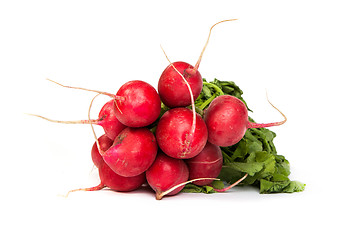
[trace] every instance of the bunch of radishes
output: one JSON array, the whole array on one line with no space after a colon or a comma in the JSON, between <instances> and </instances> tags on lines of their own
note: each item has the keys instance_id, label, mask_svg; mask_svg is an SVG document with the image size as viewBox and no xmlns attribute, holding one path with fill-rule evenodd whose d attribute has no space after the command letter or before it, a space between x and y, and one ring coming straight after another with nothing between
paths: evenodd
<instances>
[{"instance_id":1,"label":"bunch of radishes","mask_svg":"<svg viewBox=\"0 0 360 240\"><path fill-rule=\"evenodd\" d=\"M156 192L156 199L160 199L166 195L174 195L181 191L185 185L190 182L200 186L209 185L220 173L223 163L223 157L220 147L230 146L240 141L248 128L257 128L283 124L286 120L281 122L266 124L256 124L248 122L248 113L245 104L237 98L229 95L223 95L216 97L204 111L203 116L196 112L194 101L201 93L203 82L201 75L198 69L204 51L208 42L209 38L195 66L182 62L171 63L161 74L158 84L158 91L148 83L138 80L130 81L121 86L116 94L89 90L110 96L112 99L103 106L97 120L71 121L55 121L66 123L83 123L99 125L103 127L105 134L98 138L94 135L96 139L91 151L92 160L99 171L101 182L97 187L72 190L97 190L107 187L116 191L132 191L147 183ZM240 182L243 178L234 184L224 189L215 189L215 191L224 191ZM169 109L161 115L162 103ZM213 27L221 21L211 27L209 37Z\"/></svg>"}]
</instances>

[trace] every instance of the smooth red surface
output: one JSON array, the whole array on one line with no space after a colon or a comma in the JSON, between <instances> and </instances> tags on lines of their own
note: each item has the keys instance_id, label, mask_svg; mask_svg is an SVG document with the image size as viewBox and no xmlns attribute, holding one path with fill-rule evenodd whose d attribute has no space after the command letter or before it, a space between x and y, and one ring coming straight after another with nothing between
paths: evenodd
<instances>
[{"instance_id":1,"label":"smooth red surface","mask_svg":"<svg viewBox=\"0 0 360 240\"><path fill-rule=\"evenodd\" d=\"M120 98L114 102L114 109L117 119L123 124L130 127L142 127L150 125L152 123L159 117L161 108L161 101L156 89L149 84L143 81L137 80L133 80L135 81L130 81L121 86L116 95Z\"/></svg>"},{"instance_id":2,"label":"smooth red surface","mask_svg":"<svg viewBox=\"0 0 360 240\"><path fill-rule=\"evenodd\" d=\"M156 131L156 136L158 144L161 150L166 154L171 157L175 158L184 159L193 157L200 153L204 147L207 141L208 132L206 125L204 121L199 114L196 114L196 125L195 132L192 139L190 134L191 132L193 120L193 113L190 109L184 108L176 108L168 110L160 119Z\"/></svg>"},{"instance_id":3,"label":"smooth red surface","mask_svg":"<svg viewBox=\"0 0 360 240\"><path fill-rule=\"evenodd\" d=\"M151 131L146 128L125 128L114 141L113 145L107 150L103 156L104 160L113 171L122 176L126 177L130 177L138 175L146 171L151 165L154 161L156 157L158 147L154 136Z\"/></svg>"},{"instance_id":4,"label":"smooth red surface","mask_svg":"<svg viewBox=\"0 0 360 240\"><path fill-rule=\"evenodd\" d=\"M146 177L147 181L150 186L155 192L160 193L166 191L175 186L188 180L189 174L188 168L183 160L179 159L172 158L160 152L157 156L156 159L152 165L146 172ZM182 186L172 191L168 195L174 195L181 191L185 187Z\"/></svg>"},{"instance_id":5,"label":"smooth red surface","mask_svg":"<svg viewBox=\"0 0 360 240\"><path fill-rule=\"evenodd\" d=\"M204 119L206 123L208 130L208 141L216 145L223 147L230 146L235 144L241 140L245 133L247 129L248 119L248 114L247 109L244 103L239 99L233 96L227 95L222 95L217 97L211 102L209 106L206 110L204 115Z\"/></svg>"},{"instance_id":6,"label":"smooth red surface","mask_svg":"<svg viewBox=\"0 0 360 240\"><path fill-rule=\"evenodd\" d=\"M189 90L185 82L178 72L170 65L163 71L163 72L159 79L158 86L158 91L162 102L167 106L171 108L176 107L183 107L191 105L191 100ZM173 64L176 69L183 75L188 82L192 91L195 100L199 96L202 89L203 82L199 71L195 70L194 71L194 67L187 63L183 62L174 62Z\"/></svg>"},{"instance_id":7,"label":"smooth red surface","mask_svg":"<svg viewBox=\"0 0 360 240\"><path fill-rule=\"evenodd\" d=\"M98 125L102 126L106 135L111 139L114 140L119 134L126 126L121 123L117 118L114 109L113 104L114 106L114 100L110 100L103 106L99 113Z\"/></svg>"},{"instance_id":8,"label":"smooth red surface","mask_svg":"<svg viewBox=\"0 0 360 240\"><path fill-rule=\"evenodd\" d=\"M100 167L99 171L99 175L102 183L107 187L113 190L118 191L122 191L122 192L135 190L145 183L146 179L145 177L145 173L143 173L139 175L131 177L124 177L117 174L113 171L111 169L108 165L104 164Z\"/></svg>"},{"instance_id":9,"label":"smooth red surface","mask_svg":"<svg viewBox=\"0 0 360 240\"><path fill-rule=\"evenodd\" d=\"M103 158L100 154L98 150L97 143L95 142L92 147L91 151L91 155L93 162L96 167L100 168L101 166L104 162ZM107 151L112 145L113 144L113 140L112 140L108 137L106 135L102 135L102 136L98 138L99 143L100 147L103 152Z\"/></svg>"},{"instance_id":10,"label":"smooth red surface","mask_svg":"<svg viewBox=\"0 0 360 240\"><path fill-rule=\"evenodd\" d=\"M189 180L200 178L217 178L220 173L222 166L223 162L223 158L222 153L220 147L208 142L202 151L198 155L193 158L189 159L185 161L188 166L189 170ZM192 183L197 185L202 186L210 184L214 180L199 180Z\"/></svg>"}]
</instances>

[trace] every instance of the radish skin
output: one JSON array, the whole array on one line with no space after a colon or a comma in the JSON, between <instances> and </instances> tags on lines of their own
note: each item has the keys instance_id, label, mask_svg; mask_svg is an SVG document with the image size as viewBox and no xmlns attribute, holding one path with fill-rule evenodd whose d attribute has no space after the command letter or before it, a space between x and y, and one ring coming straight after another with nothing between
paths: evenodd
<instances>
[{"instance_id":1,"label":"radish skin","mask_svg":"<svg viewBox=\"0 0 360 240\"><path fill-rule=\"evenodd\" d=\"M146 171L152 164L156 158L158 146L157 146L155 138L151 131L146 128L125 128L118 136L114 141L113 145L105 152L99 151L107 165L116 173L124 177L130 177L138 175Z\"/></svg>"},{"instance_id":2,"label":"radish skin","mask_svg":"<svg viewBox=\"0 0 360 240\"><path fill-rule=\"evenodd\" d=\"M193 113L190 109L184 108L175 108L167 111L160 119L157 127L155 132L157 141L159 148L166 154L171 157L181 159L185 159L193 157L200 153L205 146L207 141L208 133L206 125L204 121L199 114L196 113L196 122L193 129ZM194 132L191 130L194 129Z\"/></svg>"},{"instance_id":3,"label":"radish skin","mask_svg":"<svg viewBox=\"0 0 360 240\"><path fill-rule=\"evenodd\" d=\"M161 108L161 101L156 89L149 84L143 81L137 80L133 80L135 81L130 81L121 86L116 95L120 98L116 99L113 106L117 119L123 124L130 127L144 127L149 125L156 121L160 114Z\"/></svg>"},{"instance_id":4,"label":"radish skin","mask_svg":"<svg viewBox=\"0 0 360 240\"><path fill-rule=\"evenodd\" d=\"M252 123L248 121L248 112L246 107L244 103L239 99L233 96L229 95L222 95L217 97L211 102L209 106L206 110L204 115L204 119L206 123L208 130L208 141L218 146L225 147L234 145L242 139L245 133L248 128L260 128L265 127L278 126L284 124L287 120L284 114L279 111L275 106L270 103L273 107L281 113L284 118L284 120L280 122L257 124L259 123Z\"/></svg>"},{"instance_id":5,"label":"radish skin","mask_svg":"<svg viewBox=\"0 0 360 240\"><path fill-rule=\"evenodd\" d=\"M183 160L179 159L172 158L160 152L157 156L156 159L150 168L146 172L146 177L147 181L151 188L155 191L156 195L156 199L159 200L162 198L162 193L179 184L184 182L188 180L189 174L188 168ZM169 195L174 195L178 193L182 190L184 186L181 186L166 194Z\"/></svg>"},{"instance_id":6,"label":"radish skin","mask_svg":"<svg viewBox=\"0 0 360 240\"><path fill-rule=\"evenodd\" d=\"M94 143L91 150L91 154L92 160L94 164L97 168L100 168L104 162L103 158L100 154L98 148L97 142L94 142ZM112 140L105 135L101 135L98 140L101 150L101 151L105 152L106 151L112 146L113 142L113 140Z\"/></svg>"},{"instance_id":7,"label":"radish skin","mask_svg":"<svg viewBox=\"0 0 360 240\"><path fill-rule=\"evenodd\" d=\"M67 197L71 192L82 191L97 191L102 189L106 187L110 188L112 190L122 192L127 192L135 190L142 186L146 181L145 178L145 173L143 173L137 176L129 177L124 177L117 174L109 168L106 164L102 164L100 168L99 167L100 184L96 186L88 188L81 188L72 190L68 192Z\"/></svg>"},{"instance_id":8,"label":"radish skin","mask_svg":"<svg viewBox=\"0 0 360 240\"><path fill-rule=\"evenodd\" d=\"M208 141L204 148L199 154L192 158L188 159L185 161L189 169L189 180L195 179L202 178L217 178L220 173L223 163L223 158L222 153L220 147L213 144ZM213 181L211 180L202 180L196 181L193 183L199 186L204 186L209 184Z\"/></svg>"}]
</instances>

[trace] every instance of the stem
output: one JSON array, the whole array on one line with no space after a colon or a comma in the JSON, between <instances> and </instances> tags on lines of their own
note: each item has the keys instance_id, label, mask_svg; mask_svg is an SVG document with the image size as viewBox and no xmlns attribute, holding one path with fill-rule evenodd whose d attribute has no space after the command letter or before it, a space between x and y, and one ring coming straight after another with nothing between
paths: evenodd
<instances>
[{"instance_id":1,"label":"stem","mask_svg":"<svg viewBox=\"0 0 360 240\"><path fill-rule=\"evenodd\" d=\"M182 186L195 181L204 180L220 180L216 178L198 178L196 179L188 180L188 181L181 183L163 192L161 192L157 191L156 194L156 199L159 200L160 200L166 195L178 188Z\"/></svg>"},{"instance_id":2,"label":"stem","mask_svg":"<svg viewBox=\"0 0 360 240\"><path fill-rule=\"evenodd\" d=\"M105 152L101 149L99 141L97 137L92 123L90 117L90 112L94 99L102 93L98 93L91 101L88 111L88 120L89 118L91 128L94 135L98 150L101 156L103 156Z\"/></svg>"},{"instance_id":3,"label":"stem","mask_svg":"<svg viewBox=\"0 0 360 240\"><path fill-rule=\"evenodd\" d=\"M50 81L56 84L66 88L77 89L82 90L89 91L101 94L106 95L113 98L118 99L118 96L115 95L110 93L100 91L96 90L94 90L78 87L67 86L59 83L55 81L48 78L45 79L49 81Z\"/></svg>"},{"instance_id":4,"label":"stem","mask_svg":"<svg viewBox=\"0 0 360 240\"><path fill-rule=\"evenodd\" d=\"M118 105L117 101L115 100L114 99L114 103L116 107L121 114L123 114L122 111L121 111L119 106ZM123 99L122 100L123 102Z\"/></svg>"},{"instance_id":5,"label":"stem","mask_svg":"<svg viewBox=\"0 0 360 240\"><path fill-rule=\"evenodd\" d=\"M203 85L206 85L213 88L214 89L215 89L218 94L218 95L215 93L201 105L198 107L202 110L208 105L212 102L212 100L216 98L219 95L224 95L224 93L221 88L214 84L213 83L203 82Z\"/></svg>"},{"instance_id":6,"label":"stem","mask_svg":"<svg viewBox=\"0 0 360 240\"><path fill-rule=\"evenodd\" d=\"M64 196L67 197L68 197L69 194L73 192L80 191L97 191L102 189L106 187L103 183L101 183L98 185L93 187L87 188L82 188L71 190Z\"/></svg>"},{"instance_id":7,"label":"stem","mask_svg":"<svg viewBox=\"0 0 360 240\"><path fill-rule=\"evenodd\" d=\"M203 54L208 44L211 34L212 29L218 24L221 23L228 21L233 21L238 19L228 19L230 20L225 20L215 23L210 29L208 37L205 45L203 49L195 66L194 65L194 70L197 71L199 67Z\"/></svg>"},{"instance_id":8,"label":"stem","mask_svg":"<svg viewBox=\"0 0 360 240\"><path fill-rule=\"evenodd\" d=\"M214 187L214 191L219 192L224 192L230 189L238 184L244 180L248 175L248 173L246 173L243 177L231 185L222 189L215 189Z\"/></svg>"},{"instance_id":9,"label":"stem","mask_svg":"<svg viewBox=\"0 0 360 240\"><path fill-rule=\"evenodd\" d=\"M90 124L91 121L93 125L94 124L98 124L99 122L98 118L97 120L90 119L92 120L81 120L67 121L55 120L44 117L40 115L32 114L27 114L29 115L41 118L48 121L56 123L71 124Z\"/></svg>"},{"instance_id":10,"label":"stem","mask_svg":"<svg viewBox=\"0 0 360 240\"><path fill-rule=\"evenodd\" d=\"M275 108L284 118L284 120L279 122L267 123L258 123L248 122L247 128L262 128L275 126L279 126L285 123L287 120L286 116L276 107L270 102L268 98L268 94L266 93L267 100L273 108Z\"/></svg>"},{"instance_id":11,"label":"stem","mask_svg":"<svg viewBox=\"0 0 360 240\"><path fill-rule=\"evenodd\" d=\"M188 145L187 152L184 153L184 155L190 152L192 143L196 128L196 115L195 102L191 87L190 86L190 85L186 79L172 63L166 54L162 46L160 46L165 56L166 57L170 64L179 75L181 76L185 83L188 89L190 94L192 110L193 114L193 118L191 130L189 136L189 140Z\"/></svg>"},{"instance_id":12,"label":"stem","mask_svg":"<svg viewBox=\"0 0 360 240\"><path fill-rule=\"evenodd\" d=\"M203 85L207 85L215 89L219 94L220 95L224 95L224 93L221 88L214 84L209 82L203 82Z\"/></svg>"}]
</instances>

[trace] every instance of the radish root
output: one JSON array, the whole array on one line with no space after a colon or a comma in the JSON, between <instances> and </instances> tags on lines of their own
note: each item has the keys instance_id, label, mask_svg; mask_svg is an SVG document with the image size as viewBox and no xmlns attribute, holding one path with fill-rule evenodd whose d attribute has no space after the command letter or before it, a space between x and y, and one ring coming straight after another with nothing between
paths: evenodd
<instances>
[{"instance_id":1,"label":"radish root","mask_svg":"<svg viewBox=\"0 0 360 240\"><path fill-rule=\"evenodd\" d=\"M197 62L194 67L194 70L197 71L199 67L200 63L202 59L202 57L207 46L210 38L212 29L218 24L229 21L234 21L239 19L227 19L229 20L225 20L215 23L210 29L209 34L205 45L201 53Z\"/></svg>"},{"instance_id":2,"label":"radish root","mask_svg":"<svg viewBox=\"0 0 360 240\"><path fill-rule=\"evenodd\" d=\"M116 95L105 92L100 91L96 90L89 89L78 87L67 86L59 83L55 81L48 78L45 79L56 84L63 87L68 88L81 90L93 92L109 96L109 97L116 98Z\"/></svg>"},{"instance_id":3,"label":"radish root","mask_svg":"<svg viewBox=\"0 0 360 240\"><path fill-rule=\"evenodd\" d=\"M257 123L249 122L247 127L250 128L262 128L266 127L279 126L283 124L287 121L287 117L276 107L271 103L268 97L267 91L266 93L267 101L269 102L271 106L277 110L284 118L284 120L279 122L267 123Z\"/></svg>"},{"instance_id":4,"label":"radish root","mask_svg":"<svg viewBox=\"0 0 360 240\"><path fill-rule=\"evenodd\" d=\"M224 192L239 184L241 182L248 176L248 173L245 174L245 175L234 183L229 186L222 189L215 189L214 187L214 191L219 192Z\"/></svg>"},{"instance_id":5,"label":"radish root","mask_svg":"<svg viewBox=\"0 0 360 240\"><path fill-rule=\"evenodd\" d=\"M166 195L178 188L189 183L191 183L195 181L204 180L219 180L221 179L213 178L196 178L198 179L193 179L179 184L163 192L156 192L156 199L159 200L160 200Z\"/></svg>"},{"instance_id":6,"label":"radish root","mask_svg":"<svg viewBox=\"0 0 360 240\"><path fill-rule=\"evenodd\" d=\"M99 141L97 137L92 123L90 117L90 113L94 99L102 93L98 93L91 101L88 111L88 119L90 123L91 128L94 135L98 150L101 156L104 154L104 151L101 149Z\"/></svg>"},{"instance_id":7,"label":"radish root","mask_svg":"<svg viewBox=\"0 0 360 240\"><path fill-rule=\"evenodd\" d=\"M82 120L68 121L56 120L50 119L40 115L32 114L27 113L27 115L34 116L40 118L41 118L50 122L58 123L69 124L90 124L91 121L93 125L98 123L98 120Z\"/></svg>"},{"instance_id":8,"label":"radish root","mask_svg":"<svg viewBox=\"0 0 360 240\"><path fill-rule=\"evenodd\" d=\"M87 188L82 188L71 190L63 197L68 197L70 193L78 191L97 191L102 189L106 187L103 183L101 183L98 185L93 187Z\"/></svg>"}]
</instances>

